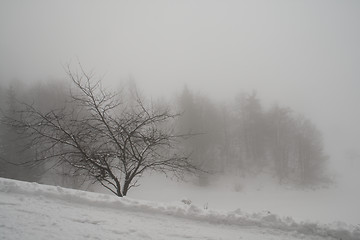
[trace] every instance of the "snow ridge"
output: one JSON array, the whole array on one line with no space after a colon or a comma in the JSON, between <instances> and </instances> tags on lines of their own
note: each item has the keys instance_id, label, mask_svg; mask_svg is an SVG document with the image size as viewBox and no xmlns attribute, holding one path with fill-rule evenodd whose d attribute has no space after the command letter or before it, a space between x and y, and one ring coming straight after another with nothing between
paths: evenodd
<instances>
[{"instance_id":1,"label":"snow ridge","mask_svg":"<svg viewBox=\"0 0 360 240\"><path fill-rule=\"evenodd\" d=\"M63 188L54 186L43 185L0 178L0 191L18 194L23 194L40 196L48 198L57 199L77 204L118 209L122 208L127 210L144 212L156 214L164 214L194 220L218 224L227 224L243 226L253 226L274 229L289 232L296 232L300 234L317 236L345 240L360 240L360 226L351 226L340 222L331 224L323 225L317 223L305 222L296 223L291 217L282 218L277 215L270 212L253 213L253 214L246 213L239 209L229 212L223 212L202 208L192 204L185 204L181 201L173 203L162 203L138 200L127 198L119 198L115 196Z\"/></svg>"}]
</instances>

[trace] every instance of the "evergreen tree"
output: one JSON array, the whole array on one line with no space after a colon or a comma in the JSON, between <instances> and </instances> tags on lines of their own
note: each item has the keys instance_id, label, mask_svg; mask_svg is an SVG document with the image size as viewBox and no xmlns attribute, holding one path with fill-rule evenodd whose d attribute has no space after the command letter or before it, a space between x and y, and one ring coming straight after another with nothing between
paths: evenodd
<instances>
[{"instance_id":1,"label":"evergreen tree","mask_svg":"<svg viewBox=\"0 0 360 240\"><path fill-rule=\"evenodd\" d=\"M42 167L33 163L30 164L35 157L36 151L26 139L24 134L11 124L1 124L0 142L1 150L0 154L1 164L0 176L2 177L27 181L38 181L41 179ZM16 120L21 118L21 116L18 112L16 98L16 93L12 84L7 91L7 99L5 109L4 111L6 116Z\"/></svg>"}]
</instances>

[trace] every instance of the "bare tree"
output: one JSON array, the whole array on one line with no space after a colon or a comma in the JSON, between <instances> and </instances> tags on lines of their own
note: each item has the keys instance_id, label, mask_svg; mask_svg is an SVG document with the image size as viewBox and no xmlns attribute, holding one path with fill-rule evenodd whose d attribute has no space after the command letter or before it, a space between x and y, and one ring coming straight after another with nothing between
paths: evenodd
<instances>
[{"instance_id":1,"label":"bare tree","mask_svg":"<svg viewBox=\"0 0 360 240\"><path fill-rule=\"evenodd\" d=\"M289 180L292 170L292 156L294 149L295 142L294 137L296 125L293 120L292 111L290 108L282 107L276 105L271 108L267 114L267 119L269 128L268 135L268 139L270 140L268 145L270 156L274 166L274 170L280 184L284 181Z\"/></svg>"},{"instance_id":2,"label":"bare tree","mask_svg":"<svg viewBox=\"0 0 360 240\"><path fill-rule=\"evenodd\" d=\"M162 172L166 174L171 173L181 177L186 172L196 172L196 167L191 164L186 156L180 155L176 152L177 141L182 137L173 133L170 121L178 115L170 113L169 109L159 108L145 104L138 95L131 103L121 100L118 94L106 91L102 88L100 81L93 81L94 76L86 73L82 68L80 72L75 72L68 68L68 75L72 82L73 87L70 92L70 101L63 107L44 112L36 108L34 104L23 103L20 120L5 118L6 123L16 126L20 130L24 130L30 139L33 146L37 146L38 150L36 161L40 164L55 158L56 164L71 166L72 174L84 175L88 178L99 183L113 193L120 197L125 196L131 188L137 186L137 182L144 172L150 170Z\"/></svg>"}]
</instances>

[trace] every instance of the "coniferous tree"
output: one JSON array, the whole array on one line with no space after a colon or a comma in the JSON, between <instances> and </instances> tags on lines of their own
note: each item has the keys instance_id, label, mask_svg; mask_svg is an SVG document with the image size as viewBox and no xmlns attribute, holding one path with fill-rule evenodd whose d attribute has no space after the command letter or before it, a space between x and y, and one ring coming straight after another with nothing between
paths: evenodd
<instances>
[{"instance_id":1,"label":"coniferous tree","mask_svg":"<svg viewBox=\"0 0 360 240\"><path fill-rule=\"evenodd\" d=\"M40 181L43 173L42 166L33 161L36 154L36 150L24 137L22 130L11 124L2 124L0 136L1 146L0 158L1 160L1 169L0 171L1 177L27 181ZM18 120L22 117L18 110L18 104L16 100L16 90L13 85L10 85L7 94L7 98L4 113L13 119Z\"/></svg>"}]
</instances>

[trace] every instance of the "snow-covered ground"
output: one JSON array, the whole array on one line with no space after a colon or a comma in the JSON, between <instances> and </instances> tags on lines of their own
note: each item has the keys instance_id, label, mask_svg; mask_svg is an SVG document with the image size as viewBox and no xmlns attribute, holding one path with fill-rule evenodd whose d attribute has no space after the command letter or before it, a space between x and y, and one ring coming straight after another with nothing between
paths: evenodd
<instances>
[{"instance_id":1,"label":"snow-covered ground","mask_svg":"<svg viewBox=\"0 0 360 240\"><path fill-rule=\"evenodd\" d=\"M0 239L127 239L257 239L338 239L347 240L360 239L360 228L343 224L323 225L307 222L298 223L290 218L281 218L274 214L267 212L249 214L239 210L229 212L206 209L202 206L197 206L193 204L186 204L180 201L168 203L141 201L128 198L119 199L115 196L74 190L57 187L4 179L0 179Z\"/></svg>"},{"instance_id":2,"label":"snow-covered ground","mask_svg":"<svg viewBox=\"0 0 360 240\"><path fill-rule=\"evenodd\" d=\"M239 208L247 212L254 212L269 211L283 217L290 216L297 221L308 221L319 222L323 224L333 223L338 221L360 226L360 190L358 176L358 172L352 175L349 170L347 175L342 177L338 177L333 185L325 188L309 189L303 189L291 188L288 186L279 186L275 180L265 176L263 178L249 179L245 179L233 177L220 177L212 181L209 186L205 187L196 186L191 182L183 182L171 181L162 176L154 175L146 176L140 182L141 186L130 191L128 196L132 198L165 202L169 202L184 198L190 199L195 204L199 206L208 205L209 209L214 209L226 211L232 211ZM358 167L353 169L358 171Z\"/></svg>"}]
</instances>

